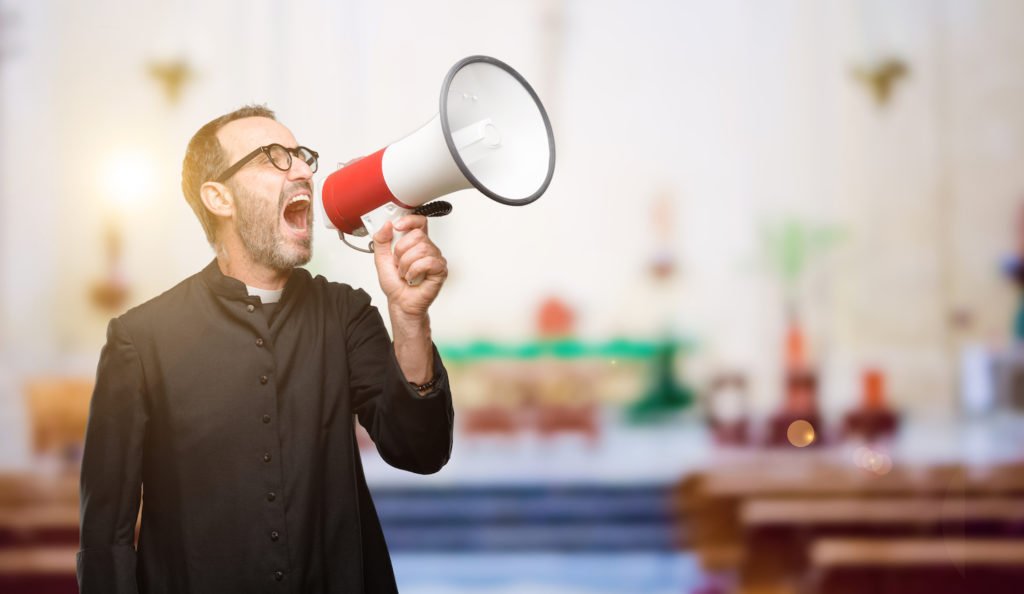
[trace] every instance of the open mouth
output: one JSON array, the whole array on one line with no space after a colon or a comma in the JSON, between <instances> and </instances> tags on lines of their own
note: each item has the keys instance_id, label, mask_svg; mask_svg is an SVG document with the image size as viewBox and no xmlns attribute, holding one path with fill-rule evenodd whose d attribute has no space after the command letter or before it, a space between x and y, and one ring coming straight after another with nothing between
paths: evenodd
<instances>
[{"instance_id":1,"label":"open mouth","mask_svg":"<svg viewBox=\"0 0 1024 594\"><path fill-rule=\"evenodd\" d=\"M298 194L290 198L286 204L284 209L283 216L285 223L294 231L300 234L303 234L308 231L311 200L309 194Z\"/></svg>"}]
</instances>

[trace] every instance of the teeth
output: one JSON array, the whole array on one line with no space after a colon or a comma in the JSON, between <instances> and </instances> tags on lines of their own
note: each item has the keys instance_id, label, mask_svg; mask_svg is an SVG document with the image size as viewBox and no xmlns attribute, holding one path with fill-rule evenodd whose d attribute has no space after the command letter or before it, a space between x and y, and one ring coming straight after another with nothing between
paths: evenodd
<instances>
[{"instance_id":1,"label":"teeth","mask_svg":"<svg viewBox=\"0 0 1024 594\"><path fill-rule=\"evenodd\" d=\"M296 195L289 200L287 206L297 203L302 202L310 202L310 197L307 195Z\"/></svg>"}]
</instances>

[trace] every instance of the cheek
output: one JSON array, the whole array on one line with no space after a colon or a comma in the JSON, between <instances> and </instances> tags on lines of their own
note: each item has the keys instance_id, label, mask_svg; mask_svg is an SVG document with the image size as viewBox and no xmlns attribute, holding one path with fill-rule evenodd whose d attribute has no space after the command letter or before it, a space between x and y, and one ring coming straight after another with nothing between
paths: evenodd
<instances>
[{"instance_id":1,"label":"cheek","mask_svg":"<svg viewBox=\"0 0 1024 594\"><path fill-rule=\"evenodd\" d=\"M269 221L273 221L277 219L279 214L276 200L276 196L274 202L267 198L256 198L254 206L259 219Z\"/></svg>"}]
</instances>

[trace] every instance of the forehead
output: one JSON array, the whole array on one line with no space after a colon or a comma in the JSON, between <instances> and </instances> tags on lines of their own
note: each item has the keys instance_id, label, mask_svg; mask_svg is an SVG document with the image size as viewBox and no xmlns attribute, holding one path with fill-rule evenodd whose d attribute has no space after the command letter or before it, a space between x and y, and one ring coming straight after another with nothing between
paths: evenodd
<instances>
[{"instance_id":1,"label":"forehead","mask_svg":"<svg viewBox=\"0 0 1024 594\"><path fill-rule=\"evenodd\" d=\"M260 146L276 143L289 147L294 147L298 145L291 132L284 126L275 120L262 117L249 117L232 121L222 127L217 133L218 140L227 154L229 162L240 158Z\"/></svg>"}]
</instances>

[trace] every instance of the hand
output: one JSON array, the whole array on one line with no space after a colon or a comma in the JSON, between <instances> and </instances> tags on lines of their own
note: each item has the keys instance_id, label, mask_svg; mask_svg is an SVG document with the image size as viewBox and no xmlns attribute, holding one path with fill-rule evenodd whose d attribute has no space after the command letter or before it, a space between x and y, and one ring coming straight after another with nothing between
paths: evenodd
<instances>
[{"instance_id":1,"label":"hand","mask_svg":"<svg viewBox=\"0 0 1024 594\"><path fill-rule=\"evenodd\" d=\"M428 309L437 296L448 274L446 261L439 249L427 236L427 218L419 215L406 215L393 223L387 222L373 237L374 258L380 284L388 300L389 308L393 313L412 318L425 317ZM395 229L405 234L395 245L393 253L391 245ZM423 281L412 287L408 282L421 276Z\"/></svg>"}]
</instances>

